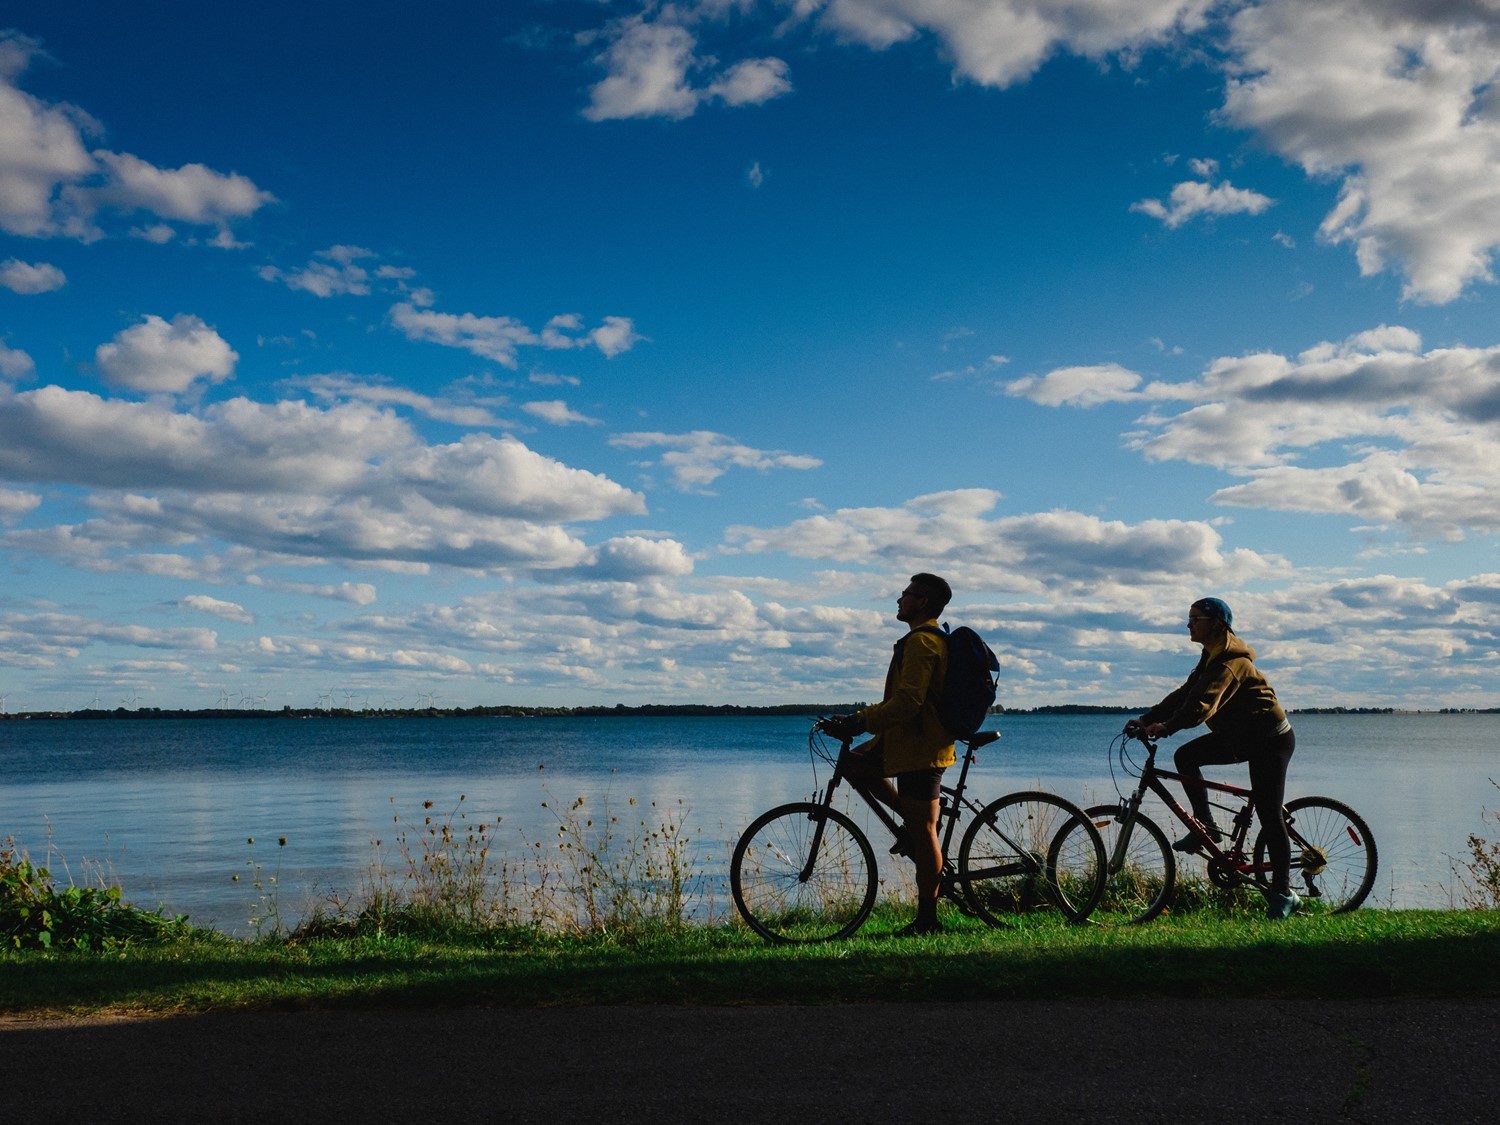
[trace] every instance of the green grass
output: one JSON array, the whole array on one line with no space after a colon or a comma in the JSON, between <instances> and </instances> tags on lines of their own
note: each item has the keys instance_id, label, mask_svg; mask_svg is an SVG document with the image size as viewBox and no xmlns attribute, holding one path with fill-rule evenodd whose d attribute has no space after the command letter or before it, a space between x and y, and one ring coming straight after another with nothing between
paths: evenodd
<instances>
[{"instance_id":1,"label":"green grass","mask_svg":"<svg viewBox=\"0 0 1500 1125\"><path fill-rule=\"evenodd\" d=\"M1500 997L1500 911L1362 911L1343 916L1299 917L1285 923L1204 913L1160 920L1147 926L1107 928L1046 923L1022 930L989 930L954 916L955 930L933 938L896 939L888 936L906 915L883 907L855 940L802 947L771 947L738 927L649 928L628 934L548 935L526 930L501 930L436 940L396 936L243 942L201 933L171 945L88 954L29 950L0 954L0 1012L31 1014L173 1013L256 1008L420 1005L751 1004L902 1000L1176 997Z\"/></svg>"}]
</instances>

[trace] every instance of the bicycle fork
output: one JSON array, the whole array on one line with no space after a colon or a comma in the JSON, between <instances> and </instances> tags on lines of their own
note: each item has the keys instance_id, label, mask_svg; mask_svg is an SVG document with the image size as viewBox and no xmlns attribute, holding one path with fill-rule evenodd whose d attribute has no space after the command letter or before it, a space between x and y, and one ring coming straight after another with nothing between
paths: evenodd
<instances>
[{"instance_id":1,"label":"bicycle fork","mask_svg":"<svg viewBox=\"0 0 1500 1125\"><path fill-rule=\"evenodd\" d=\"M815 824L812 840L809 847L806 862L798 874L798 882L805 884L810 880L816 867L825 828L828 821L827 810L831 808L833 793L841 777L837 768L818 804L818 811L810 815Z\"/></svg>"}]
</instances>

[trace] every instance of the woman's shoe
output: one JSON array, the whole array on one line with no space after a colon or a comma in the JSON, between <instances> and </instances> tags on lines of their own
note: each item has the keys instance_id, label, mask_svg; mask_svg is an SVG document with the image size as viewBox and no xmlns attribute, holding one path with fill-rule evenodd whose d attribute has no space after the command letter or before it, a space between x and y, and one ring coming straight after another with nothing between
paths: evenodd
<instances>
[{"instance_id":1,"label":"woman's shoe","mask_svg":"<svg viewBox=\"0 0 1500 1125\"><path fill-rule=\"evenodd\" d=\"M1196 833L1190 832L1176 841L1172 846L1175 851L1191 854L1202 852L1202 838ZM1216 843L1222 841L1224 837L1222 832L1210 825L1207 829L1208 834Z\"/></svg>"},{"instance_id":2,"label":"woman's shoe","mask_svg":"<svg viewBox=\"0 0 1500 1125\"><path fill-rule=\"evenodd\" d=\"M1270 920L1284 920L1290 917L1300 904L1300 899L1295 893L1289 890L1285 894L1273 891L1267 893L1267 906L1266 917Z\"/></svg>"}]
</instances>

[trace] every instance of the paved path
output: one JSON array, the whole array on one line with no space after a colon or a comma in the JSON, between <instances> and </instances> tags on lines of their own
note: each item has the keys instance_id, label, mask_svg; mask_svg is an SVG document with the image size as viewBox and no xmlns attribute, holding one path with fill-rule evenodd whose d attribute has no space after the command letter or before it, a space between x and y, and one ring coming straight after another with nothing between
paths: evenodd
<instances>
[{"instance_id":1,"label":"paved path","mask_svg":"<svg viewBox=\"0 0 1500 1125\"><path fill-rule=\"evenodd\" d=\"M954 1122L1079 1120L1118 1121L1495 1121L1500 1115L1500 1001L1167 1001L876 1004L805 1007L621 1007L267 1012L110 1021L0 1022L0 1120L207 1120L268 1122L316 1119L534 1121L653 1118L660 1121L882 1121L909 1118ZM908 1035L921 1037L914 1059L902 1045Z\"/></svg>"}]
</instances>

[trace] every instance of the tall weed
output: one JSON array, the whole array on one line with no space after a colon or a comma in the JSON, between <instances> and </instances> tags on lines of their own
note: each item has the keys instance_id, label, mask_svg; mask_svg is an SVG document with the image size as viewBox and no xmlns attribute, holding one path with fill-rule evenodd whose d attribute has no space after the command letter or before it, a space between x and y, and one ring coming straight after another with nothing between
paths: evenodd
<instances>
[{"instance_id":1,"label":"tall weed","mask_svg":"<svg viewBox=\"0 0 1500 1125\"><path fill-rule=\"evenodd\" d=\"M1475 833L1467 837L1468 859L1453 862L1453 871L1458 883L1458 896L1465 908L1481 910L1500 909L1500 841L1490 841ZM1485 808L1483 815L1500 825L1500 812ZM1490 784L1500 790L1500 784L1490 778Z\"/></svg>"}]
</instances>

